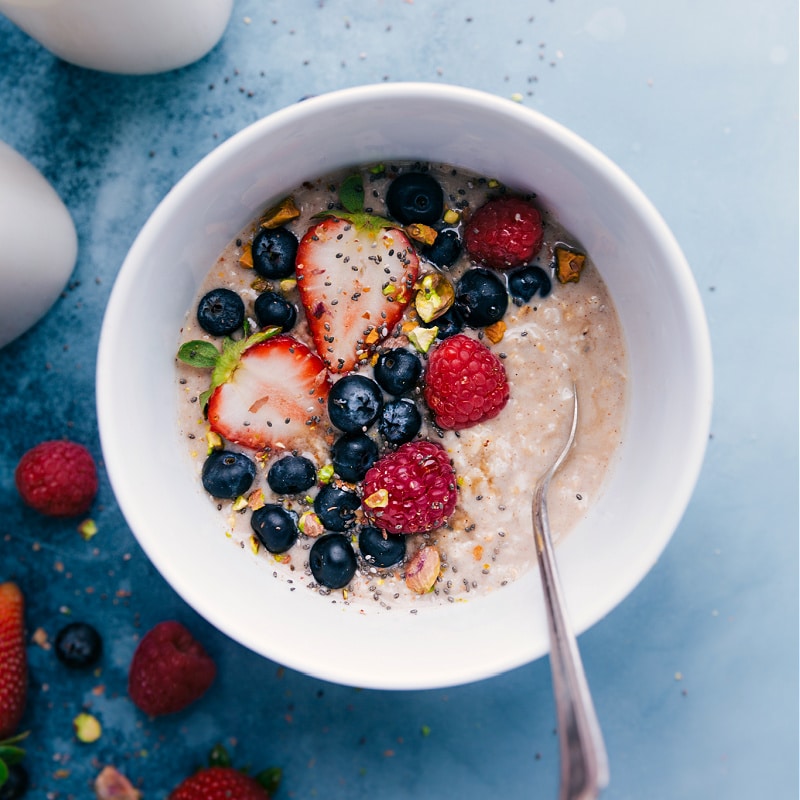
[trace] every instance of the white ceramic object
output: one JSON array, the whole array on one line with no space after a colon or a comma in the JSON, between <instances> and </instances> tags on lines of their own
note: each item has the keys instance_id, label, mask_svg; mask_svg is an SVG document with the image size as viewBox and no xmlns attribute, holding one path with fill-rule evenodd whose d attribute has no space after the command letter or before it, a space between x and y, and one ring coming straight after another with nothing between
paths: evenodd
<instances>
[{"instance_id":1,"label":"white ceramic object","mask_svg":"<svg viewBox=\"0 0 800 800\"><path fill-rule=\"evenodd\" d=\"M615 299L628 342L630 361L630 410L623 444L604 493L590 513L558 548L559 565L574 626L580 633L613 609L640 581L659 557L681 518L699 475L710 424L712 381L709 337L697 287L674 237L646 197L614 164L576 135L539 114L504 99L466 89L429 84L396 84L354 88L310 99L257 122L216 149L179 182L146 223L124 263L111 297L101 335L97 377L99 422L106 467L123 512L148 556L183 598L221 630L248 647L287 666L339 683L387 689L427 688L458 684L497 674L545 654L549 645L539 577L534 572L485 598L412 613L366 607L363 614L304 589L288 594L286 585L271 579L269 562L234 546L221 533L218 517L195 480L175 425L178 405L173 363L181 322L214 258L247 221L300 182L346 165L395 159L422 159L451 163L494 177L517 189L531 190L589 250ZM131 337L130 319L148 319Z\"/></svg>"},{"instance_id":2,"label":"white ceramic object","mask_svg":"<svg viewBox=\"0 0 800 800\"><path fill-rule=\"evenodd\" d=\"M58 57L78 66L120 74L150 74L174 69L194 62L209 52L223 35L232 11L233 0L0 0L0 12Z\"/></svg>"},{"instance_id":3,"label":"white ceramic object","mask_svg":"<svg viewBox=\"0 0 800 800\"><path fill-rule=\"evenodd\" d=\"M77 255L77 235L69 212L51 185L35 167L9 145L0 141L0 347L4 346L35 324L51 307L63 289L74 267Z\"/></svg>"}]
</instances>

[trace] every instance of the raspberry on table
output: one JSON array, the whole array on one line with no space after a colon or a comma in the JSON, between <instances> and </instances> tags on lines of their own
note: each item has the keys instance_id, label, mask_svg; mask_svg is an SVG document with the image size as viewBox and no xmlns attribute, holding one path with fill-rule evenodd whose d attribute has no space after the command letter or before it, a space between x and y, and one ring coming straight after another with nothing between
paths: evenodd
<instances>
[{"instance_id":1,"label":"raspberry on table","mask_svg":"<svg viewBox=\"0 0 800 800\"><path fill-rule=\"evenodd\" d=\"M19 493L25 504L45 515L56 517L71 517L86 513L90 507L98 490L98 479L95 463L89 451L81 445L67 440L54 440L40 443L23 455L15 470L15 482Z\"/></svg>"},{"instance_id":2,"label":"raspberry on table","mask_svg":"<svg viewBox=\"0 0 800 800\"><path fill-rule=\"evenodd\" d=\"M504 196L489 201L477 210L466 226L464 237L466 249L472 257L488 266L498 269L506 269L526 263L532 259L542 247L544 236L541 214L535 206L521 198Z\"/></svg>"},{"instance_id":3,"label":"raspberry on table","mask_svg":"<svg viewBox=\"0 0 800 800\"><path fill-rule=\"evenodd\" d=\"M460 430L496 417L505 406L510 393L506 372L501 360L481 342L464 334L458 334L445 340L431 352L427 366L425 377L424 397L435 418L436 424L444 430Z\"/></svg>"}]
</instances>

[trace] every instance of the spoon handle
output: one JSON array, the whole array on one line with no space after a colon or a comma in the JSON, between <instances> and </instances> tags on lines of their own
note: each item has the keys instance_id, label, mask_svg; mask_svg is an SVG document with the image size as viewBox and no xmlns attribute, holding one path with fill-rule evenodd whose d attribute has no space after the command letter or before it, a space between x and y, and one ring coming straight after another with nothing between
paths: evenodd
<instances>
[{"instance_id":1,"label":"spoon handle","mask_svg":"<svg viewBox=\"0 0 800 800\"><path fill-rule=\"evenodd\" d=\"M606 750L573 631L566 613L562 586L559 578L549 526L545 498L549 480L540 483L535 490L533 519L534 535L548 619L550 644L550 656L560 748L561 772L559 800L594 800L608 783L609 774Z\"/></svg>"}]
</instances>

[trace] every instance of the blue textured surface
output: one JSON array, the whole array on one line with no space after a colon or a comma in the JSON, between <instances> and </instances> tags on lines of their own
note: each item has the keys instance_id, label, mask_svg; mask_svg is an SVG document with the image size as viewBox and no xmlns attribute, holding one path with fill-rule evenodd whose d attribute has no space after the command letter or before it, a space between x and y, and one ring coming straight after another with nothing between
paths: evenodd
<instances>
[{"instance_id":1,"label":"blue textured surface","mask_svg":"<svg viewBox=\"0 0 800 800\"><path fill-rule=\"evenodd\" d=\"M716 400L712 439L697 492L671 544L653 571L617 610L581 637L581 647L607 740L612 774L608 800L698 798L798 797L797 142L797 3L775 0L736 9L723 1L605 4L592 0L425 3L421 0L239 0L222 43L200 63L146 79L105 75L61 63L0 16L0 136L40 168L69 206L80 236L79 264L64 295L38 327L0 352L0 580L15 578L27 594L29 632L42 627L52 638L67 618L91 620L105 636L106 653L98 673L66 673L51 651L30 643L31 688L26 719L34 798L87 798L100 765L113 763L141 787L147 800L163 797L219 740L229 743L237 762L285 769L278 798L556 797L558 761L548 663L545 659L488 681L444 691L397 693L355 690L319 682L257 657L214 630L185 606L144 557L119 512L104 474L93 515L100 532L86 543L70 523L45 520L20 506L12 472L22 453L42 439L66 437L83 442L100 458L93 394L95 354L105 302L128 247L157 202L196 161L243 126L304 96L362 83L408 80L457 83L521 100L574 129L620 164L653 200L673 229L693 268L709 315L715 358ZM126 698L127 667L139 635L168 616L186 622L218 662L219 680L204 699L172 719L148 720ZM103 737L91 746L75 741L70 720L84 707L100 717ZM147 320L131 320L131 336Z\"/></svg>"}]
</instances>

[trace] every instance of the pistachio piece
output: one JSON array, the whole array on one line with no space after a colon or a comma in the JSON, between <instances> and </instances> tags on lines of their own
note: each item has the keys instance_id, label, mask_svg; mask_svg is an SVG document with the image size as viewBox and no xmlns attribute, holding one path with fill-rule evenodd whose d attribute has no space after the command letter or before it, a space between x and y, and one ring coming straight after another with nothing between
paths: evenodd
<instances>
[{"instance_id":1,"label":"pistachio piece","mask_svg":"<svg viewBox=\"0 0 800 800\"><path fill-rule=\"evenodd\" d=\"M436 230L427 225L419 223L413 223L406 226L405 231L411 239L425 245L429 246L434 243L438 235Z\"/></svg>"},{"instance_id":2,"label":"pistachio piece","mask_svg":"<svg viewBox=\"0 0 800 800\"><path fill-rule=\"evenodd\" d=\"M419 318L424 322L429 323L443 314L453 305L455 298L455 291L451 283L441 273L428 273L416 284L415 307Z\"/></svg>"},{"instance_id":3,"label":"pistachio piece","mask_svg":"<svg viewBox=\"0 0 800 800\"><path fill-rule=\"evenodd\" d=\"M418 352L425 353L428 351L435 340L439 330L437 326L433 326L429 328L419 326L408 332L407 336L409 340Z\"/></svg>"},{"instance_id":4,"label":"pistachio piece","mask_svg":"<svg viewBox=\"0 0 800 800\"><path fill-rule=\"evenodd\" d=\"M78 526L78 530L81 536L85 541L89 541L91 539L97 534L98 530L97 526L94 520L90 519L86 519Z\"/></svg>"},{"instance_id":5,"label":"pistachio piece","mask_svg":"<svg viewBox=\"0 0 800 800\"><path fill-rule=\"evenodd\" d=\"M108 765L104 767L95 780L94 785L94 790L97 800L139 800L141 794L132 785L128 779L113 766Z\"/></svg>"},{"instance_id":6,"label":"pistachio piece","mask_svg":"<svg viewBox=\"0 0 800 800\"><path fill-rule=\"evenodd\" d=\"M243 246L241 255L239 258L239 265L246 269L252 269L254 265L252 253L252 247L249 243Z\"/></svg>"},{"instance_id":7,"label":"pistachio piece","mask_svg":"<svg viewBox=\"0 0 800 800\"><path fill-rule=\"evenodd\" d=\"M439 574L441 566L441 561L439 553L435 547L429 545L423 547L415 553L406 568L405 581L407 588L415 593L424 594L432 589Z\"/></svg>"},{"instance_id":8,"label":"pistachio piece","mask_svg":"<svg viewBox=\"0 0 800 800\"><path fill-rule=\"evenodd\" d=\"M296 206L292 197L287 197L274 206L265 211L261 218L259 223L261 228L268 229L274 229L300 216L300 211Z\"/></svg>"},{"instance_id":9,"label":"pistachio piece","mask_svg":"<svg viewBox=\"0 0 800 800\"><path fill-rule=\"evenodd\" d=\"M311 538L315 538L323 534L325 529L318 515L312 511L306 511L301 516L298 523L298 528L301 533Z\"/></svg>"},{"instance_id":10,"label":"pistachio piece","mask_svg":"<svg viewBox=\"0 0 800 800\"><path fill-rule=\"evenodd\" d=\"M504 337L507 325L502 319L490 325L485 327L484 332L489 341L495 344L501 341Z\"/></svg>"},{"instance_id":11,"label":"pistachio piece","mask_svg":"<svg viewBox=\"0 0 800 800\"><path fill-rule=\"evenodd\" d=\"M102 733L102 728L97 718L90 714L82 712L73 719L73 726L77 739L84 743L92 743L98 740Z\"/></svg>"},{"instance_id":12,"label":"pistachio piece","mask_svg":"<svg viewBox=\"0 0 800 800\"><path fill-rule=\"evenodd\" d=\"M444 213L443 217L443 221L447 224L454 224L458 222L461 217L461 213L457 210L448 208Z\"/></svg>"},{"instance_id":13,"label":"pistachio piece","mask_svg":"<svg viewBox=\"0 0 800 800\"><path fill-rule=\"evenodd\" d=\"M585 265L586 255L563 247L556 247L555 252L557 273L559 280L562 284L569 282L578 282L582 271Z\"/></svg>"}]
</instances>

